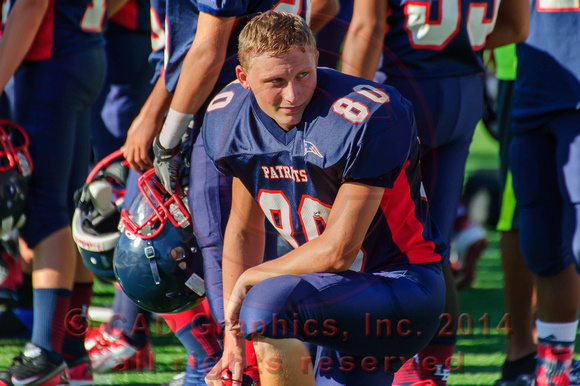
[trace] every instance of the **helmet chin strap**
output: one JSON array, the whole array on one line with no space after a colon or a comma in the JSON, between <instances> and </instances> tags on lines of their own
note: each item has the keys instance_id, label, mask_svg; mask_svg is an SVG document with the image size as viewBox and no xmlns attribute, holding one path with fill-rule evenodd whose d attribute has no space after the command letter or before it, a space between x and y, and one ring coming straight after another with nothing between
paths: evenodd
<instances>
[{"instance_id":1,"label":"helmet chin strap","mask_svg":"<svg viewBox=\"0 0 580 386\"><path fill-rule=\"evenodd\" d=\"M161 280L158 269L157 264L155 260L155 249L153 246L149 245L144 248L144 250L145 256L149 259L150 265L150 267L155 284L158 285L160 284ZM149 240L148 243L150 243Z\"/></svg>"}]
</instances>

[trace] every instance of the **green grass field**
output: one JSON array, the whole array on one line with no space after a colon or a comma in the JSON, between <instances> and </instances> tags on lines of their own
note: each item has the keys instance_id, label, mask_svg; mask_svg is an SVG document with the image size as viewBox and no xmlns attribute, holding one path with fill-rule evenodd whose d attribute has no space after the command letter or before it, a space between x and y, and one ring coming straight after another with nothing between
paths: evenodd
<instances>
[{"instance_id":1,"label":"green grass field","mask_svg":"<svg viewBox=\"0 0 580 386\"><path fill-rule=\"evenodd\" d=\"M504 315L504 308L502 286L502 276L498 246L499 234L491 229L488 233L490 244L478 265L478 275L472 288L460 291L460 326L455 356L459 358L459 367L452 371L448 384L469 386L480 385L492 385L500 374L500 367L503 362L506 340L502 319ZM168 334L169 329L162 321L158 327L154 320L150 327L155 356L155 371L131 372L96 376L96 384L111 385L158 385L166 381L183 368L185 351L173 334ZM497 144L483 129L477 128L466 170L467 175L480 168L491 169L498 167ZM24 343L24 340L1 340L0 345L0 369L9 365L12 357L18 353ZM112 301L113 287L96 284L93 305L110 305ZM458 363L454 361L453 366L457 367Z\"/></svg>"}]
</instances>

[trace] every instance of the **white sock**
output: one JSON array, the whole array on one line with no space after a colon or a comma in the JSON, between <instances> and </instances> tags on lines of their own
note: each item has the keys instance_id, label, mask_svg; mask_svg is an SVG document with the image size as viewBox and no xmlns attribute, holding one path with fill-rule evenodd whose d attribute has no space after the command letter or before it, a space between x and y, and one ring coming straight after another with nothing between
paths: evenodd
<instances>
[{"instance_id":1,"label":"white sock","mask_svg":"<svg viewBox=\"0 0 580 386\"><path fill-rule=\"evenodd\" d=\"M561 342L574 342L575 340L578 324L578 320L573 322L565 323L552 323L536 320L537 331L539 339L545 339L549 338Z\"/></svg>"}]
</instances>

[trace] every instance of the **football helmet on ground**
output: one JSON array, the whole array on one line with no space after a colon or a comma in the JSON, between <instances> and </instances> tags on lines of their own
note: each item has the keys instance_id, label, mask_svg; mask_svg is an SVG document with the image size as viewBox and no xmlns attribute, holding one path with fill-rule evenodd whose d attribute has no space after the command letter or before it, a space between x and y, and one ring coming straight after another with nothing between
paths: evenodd
<instances>
[{"instance_id":1,"label":"football helmet on ground","mask_svg":"<svg viewBox=\"0 0 580 386\"><path fill-rule=\"evenodd\" d=\"M178 313L194 307L202 301L205 295L202 259L193 231L191 217L187 207L186 193L179 183L174 194L169 194L155 176L155 169L150 169L139 178L139 192L128 210L122 210L120 227L121 233L114 255L113 266L118 282L126 294L143 309L158 313Z\"/></svg>"},{"instance_id":2,"label":"football helmet on ground","mask_svg":"<svg viewBox=\"0 0 580 386\"><path fill-rule=\"evenodd\" d=\"M73 216L72 229L73 238L82 257L84 263L96 276L105 281L110 282L116 281L113 270L113 252L119 238L118 224L120 219L121 207L129 169L128 163L123 159L120 151L116 151L99 162L88 175L85 185L75 194L76 208Z\"/></svg>"},{"instance_id":3,"label":"football helmet on ground","mask_svg":"<svg viewBox=\"0 0 580 386\"><path fill-rule=\"evenodd\" d=\"M13 122L5 120L0 120L0 236L8 233L14 229L21 227L25 221L24 210L25 212L25 203L28 192L28 181L33 170L32 161L28 151L29 139L23 128Z\"/></svg>"}]
</instances>

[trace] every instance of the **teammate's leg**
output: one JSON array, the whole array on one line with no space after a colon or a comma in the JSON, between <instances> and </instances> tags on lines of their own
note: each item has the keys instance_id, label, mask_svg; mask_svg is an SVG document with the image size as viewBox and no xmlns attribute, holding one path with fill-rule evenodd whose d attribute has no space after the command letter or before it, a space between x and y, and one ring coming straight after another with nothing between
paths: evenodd
<instances>
[{"instance_id":1,"label":"teammate's leg","mask_svg":"<svg viewBox=\"0 0 580 386\"><path fill-rule=\"evenodd\" d=\"M506 358L502 367L502 377L495 385L500 386L504 382L514 382L520 375L533 373L536 365L535 318L535 287L533 275L526 265L519 244L519 211L513 190L512 174L509 170L508 150L512 139L511 128L511 113L513 102L514 80L500 80L498 87L498 122L500 149L500 173L503 189L502 206L497 228L501 233L500 248L504 278L504 293L506 313L509 317L511 331L507 341L506 352Z\"/></svg>"},{"instance_id":2,"label":"teammate's leg","mask_svg":"<svg viewBox=\"0 0 580 386\"><path fill-rule=\"evenodd\" d=\"M31 379L36 383L40 379L53 380L65 366L61 353L65 329L65 319L68 312L75 273L77 251L71 236L70 224L72 219L69 194L81 186L73 186L80 178L71 178L71 173L82 168L85 175L88 168L88 142L83 148L77 149L77 138L84 137L77 130L85 112L96 97L104 71L104 57L102 48L96 48L37 63L22 65L15 77L15 117L27 131L31 140L29 149L35 165L35 172L30 183L30 193L27 211L28 221L22 231L23 237L34 252L33 269L34 305L34 320L32 342L25 347L24 356L38 358L34 366L21 365L11 369L13 379ZM74 159L74 154L84 149L84 158ZM86 77L84 72L90 70L92 77ZM61 87L64 82L71 87ZM77 73L80 67L84 73Z\"/></svg>"},{"instance_id":3,"label":"teammate's leg","mask_svg":"<svg viewBox=\"0 0 580 386\"><path fill-rule=\"evenodd\" d=\"M514 188L520 208L520 238L522 251L527 264L535 275L537 286L537 297L538 361L535 379L540 386L553 382L567 385L577 325L577 313L580 300L580 279L574 268L574 241L580 232L574 203L580 199L577 184L571 183L580 171L579 149L575 138L579 135L578 112L561 115L536 131L514 137L510 150L510 161L513 173Z\"/></svg>"}]
</instances>

